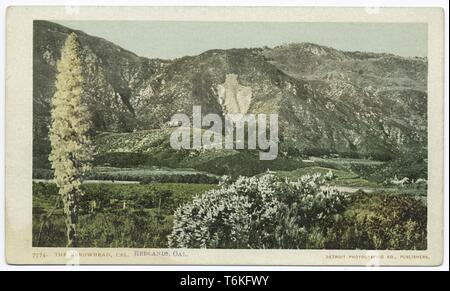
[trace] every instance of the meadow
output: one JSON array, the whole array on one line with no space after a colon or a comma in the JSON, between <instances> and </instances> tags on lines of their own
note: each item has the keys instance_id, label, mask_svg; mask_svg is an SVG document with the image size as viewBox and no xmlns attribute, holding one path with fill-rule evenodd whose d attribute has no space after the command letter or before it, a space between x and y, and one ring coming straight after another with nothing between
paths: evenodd
<instances>
[{"instance_id":1,"label":"meadow","mask_svg":"<svg viewBox=\"0 0 450 291\"><path fill-rule=\"evenodd\" d=\"M80 198L79 233L79 247L116 247L143 248L164 248L169 246L169 238L176 228L176 212L185 207L190 210L198 199L209 199L211 189L220 189L222 182L234 183L242 177L261 179L269 173L280 181L287 183L297 182L306 176L320 176L326 178L326 185L315 189L314 195L328 195L325 189L330 186L349 195L339 208L335 209L332 217L318 219L303 226L301 221L294 225L289 224L281 228L292 232L277 238L277 232L263 233L271 238L272 248L347 249L426 249L426 206L427 188L426 183L414 183L419 178L426 177L426 169L420 164L411 164L415 155L405 153L404 158L391 161L381 161L330 156L290 157L281 155L276 161L259 161L257 153L249 151L201 150L190 151L184 150L174 151L167 146L166 131L149 131L126 134L103 134L98 136L96 142L99 146L93 162L93 168L83 186L84 196ZM63 247L66 243L65 228L62 206L48 161L42 157L35 157L33 164L33 246ZM319 207L315 213L331 211L324 201L293 202L301 193L291 198L285 188L276 189L281 209L289 209L294 205ZM227 243L230 234L226 234L219 244L205 241L205 246L219 247L236 245L236 241ZM287 217L283 220L276 216L270 218L269 222L280 221L273 229L279 229L283 223L299 217ZM398 184L396 179L407 175L414 178L407 183ZM270 246L242 242L238 247L266 247ZM287 243L277 244L296 232L299 237ZM223 200L219 200L201 212L207 213ZM197 225L200 221L187 219L187 227ZM238 216L246 212L238 204L235 210ZM219 227L228 230L242 222L237 221L234 225ZM213 227L210 232L216 231L215 222L200 231ZM217 217L234 217L231 212ZM196 242L182 247L199 247ZM210 236L199 232L198 237ZM244 229L251 229L249 225L244 225ZM258 195L251 190L249 195ZM288 211L288 216L295 212Z\"/></svg>"},{"instance_id":2,"label":"meadow","mask_svg":"<svg viewBox=\"0 0 450 291\"><path fill-rule=\"evenodd\" d=\"M150 185L102 183L90 183L83 185L84 196L80 200L80 215L79 219L80 231L80 247L164 247L167 243L167 236L172 228L172 215L178 206L191 201L193 197L218 186L207 184L191 184L155 183ZM33 246L40 247L64 247L66 242L65 227L62 206L55 183L33 183Z\"/></svg>"},{"instance_id":3,"label":"meadow","mask_svg":"<svg viewBox=\"0 0 450 291\"><path fill-rule=\"evenodd\" d=\"M150 248L164 248L169 246L168 238L174 228L174 213L181 207L185 207L203 195L209 196L208 191L220 188L217 184L152 183L144 184L119 184L111 183L87 183L83 186L84 196L80 198L79 235L80 247L98 247L102 248L119 247ZM336 210L332 218L321 218L312 223L306 237L295 241L295 244L288 244L288 248L331 249L426 249L426 237L427 218L426 203L424 197L406 188L405 189L376 190L372 194L360 190L348 195L348 201ZM64 218L55 183L33 183L33 246L64 247L66 240ZM273 176L284 181L288 175L293 178L297 175L308 175L303 169L292 173L283 173ZM345 179L349 173L336 172L336 176L330 178L329 182L339 178ZM323 169L309 168L310 171L327 171ZM321 205L322 202L312 202L312 205ZM279 196L289 195L279 191ZM198 221L192 221L191 225L196 225ZM330 211L325 205L323 211Z\"/></svg>"}]
</instances>

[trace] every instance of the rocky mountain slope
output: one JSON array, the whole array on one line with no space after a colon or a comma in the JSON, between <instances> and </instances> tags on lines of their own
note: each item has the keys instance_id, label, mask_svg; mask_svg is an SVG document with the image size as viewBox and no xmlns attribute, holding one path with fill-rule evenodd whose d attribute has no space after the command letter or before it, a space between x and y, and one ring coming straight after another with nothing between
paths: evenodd
<instances>
[{"instance_id":1,"label":"rocky mountain slope","mask_svg":"<svg viewBox=\"0 0 450 291\"><path fill-rule=\"evenodd\" d=\"M194 105L202 105L203 113L225 114L229 112L258 113L278 113L280 117L282 154L291 155L317 155L329 153L369 156L378 159L385 159L395 155L398 149L411 146L426 146L427 124L427 58L405 58L393 55L358 52L345 52L309 43L293 44L270 48L211 50L196 56L188 56L172 60L150 59L140 57L105 40L77 31L82 45L86 77L89 83L89 93L87 99L96 132L127 132L164 127L174 113L181 112L190 114ZM48 153L47 131L50 119L50 101L53 94L57 60L66 37L72 30L60 25L44 21L35 21L34 37L34 151L36 155Z\"/></svg>"}]
</instances>

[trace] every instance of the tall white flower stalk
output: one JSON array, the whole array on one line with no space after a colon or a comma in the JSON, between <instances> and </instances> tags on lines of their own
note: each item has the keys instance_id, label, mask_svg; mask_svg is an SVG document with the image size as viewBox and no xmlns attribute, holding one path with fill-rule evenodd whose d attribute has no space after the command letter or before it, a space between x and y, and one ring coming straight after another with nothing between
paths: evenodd
<instances>
[{"instance_id":1,"label":"tall white flower stalk","mask_svg":"<svg viewBox=\"0 0 450 291\"><path fill-rule=\"evenodd\" d=\"M84 92L85 81L82 74L82 64L80 56L80 45L76 34L72 33L68 37L61 52L61 59L58 63L57 70L56 91L52 99L52 108L51 115L52 121L49 134L51 145L51 153L49 157L54 171L55 180L64 205L64 211L67 230L67 247L77 247L78 243L77 227L79 206L78 201L82 194L81 187L83 176L90 168L90 162L92 155L92 145L88 133L90 126L88 110L84 100Z\"/></svg>"}]
</instances>

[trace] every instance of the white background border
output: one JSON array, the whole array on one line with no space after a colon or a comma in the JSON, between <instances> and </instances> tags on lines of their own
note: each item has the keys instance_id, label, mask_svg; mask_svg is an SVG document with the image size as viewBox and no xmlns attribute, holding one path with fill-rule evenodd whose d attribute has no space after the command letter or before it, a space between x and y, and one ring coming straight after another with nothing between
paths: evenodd
<instances>
[{"instance_id":1,"label":"white background border","mask_svg":"<svg viewBox=\"0 0 450 291\"><path fill-rule=\"evenodd\" d=\"M217 0L213 1L189 0L180 1L176 0L155 1L149 0L91 0L87 1L79 0L3 0L0 4L1 8L0 37L1 44L0 49L0 131L0 270L106 270L179 270L186 271L215 270L219 271L228 270L238 271L301 270L429 270L449 270L449 160L449 105L448 76L449 71L448 30L449 26L448 1L444 0L413 1L385 0L374 0L370 1L356 0L305 0L301 1L293 0L280 0L276 1L270 0ZM13 5L60 5L65 5L69 6L84 5L94 6L98 5L113 6L306 6L389 7L442 7L445 11L445 55L444 59L445 65L445 98L444 151L444 240L444 261L442 266L436 267L296 267L230 266L96 266L57 267L53 266L10 266L6 264L5 257L5 136L5 73L6 67L5 62L6 58L5 54L6 8Z\"/></svg>"}]
</instances>

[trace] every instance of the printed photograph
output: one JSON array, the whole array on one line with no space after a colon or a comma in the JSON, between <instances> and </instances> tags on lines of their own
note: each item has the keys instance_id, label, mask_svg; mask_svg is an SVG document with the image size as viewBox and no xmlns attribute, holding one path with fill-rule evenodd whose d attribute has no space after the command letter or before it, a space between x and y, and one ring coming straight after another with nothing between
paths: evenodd
<instances>
[{"instance_id":1,"label":"printed photograph","mask_svg":"<svg viewBox=\"0 0 450 291\"><path fill-rule=\"evenodd\" d=\"M427 250L427 130L428 28L426 23L217 22L197 21L59 21L35 20L33 32L33 247L124 248L387 250Z\"/></svg>"}]
</instances>

